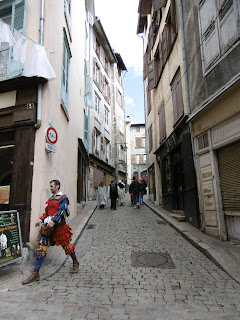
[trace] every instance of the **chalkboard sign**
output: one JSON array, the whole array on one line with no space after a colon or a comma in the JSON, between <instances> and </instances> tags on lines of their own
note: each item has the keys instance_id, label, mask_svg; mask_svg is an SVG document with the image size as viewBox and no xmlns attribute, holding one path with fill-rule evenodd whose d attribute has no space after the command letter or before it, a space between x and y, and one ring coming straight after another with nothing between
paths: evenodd
<instances>
[{"instance_id":1,"label":"chalkboard sign","mask_svg":"<svg viewBox=\"0 0 240 320\"><path fill-rule=\"evenodd\" d=\"M22 252L22 248L21 231L20 227L19 214L15 209L11 211L0 211L0 267L11 263L23 259Z\"/></svg>"}]
</instances>

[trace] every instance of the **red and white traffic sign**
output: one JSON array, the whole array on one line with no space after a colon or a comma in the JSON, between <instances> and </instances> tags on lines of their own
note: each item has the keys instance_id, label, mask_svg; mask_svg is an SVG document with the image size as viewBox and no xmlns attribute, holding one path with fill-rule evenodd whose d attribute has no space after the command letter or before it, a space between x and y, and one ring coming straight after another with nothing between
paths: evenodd
<instances>
[{"instance_id":1,"label":"red and white traffic sign","mask_svg":"<svg viewBox=\"0 0 240 320\"><path fill-rule=\"evenodd\" d=\"M47 141L51 144L55 144L57 141L58 137L57 132L53 127L49 127L47 130L46 137Z\"/></svg>"}]
</instances>

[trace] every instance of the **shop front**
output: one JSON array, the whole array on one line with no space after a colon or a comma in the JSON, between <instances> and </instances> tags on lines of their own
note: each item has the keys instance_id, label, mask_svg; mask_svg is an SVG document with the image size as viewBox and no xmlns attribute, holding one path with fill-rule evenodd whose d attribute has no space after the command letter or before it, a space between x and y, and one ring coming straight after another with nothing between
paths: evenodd
<instances>
[{"instance_id":1,"label":"shop front","mask_svg":"<svg viewBox=\"0 0 240 320\"><path fill-rule=\"evenodd\" d=\"M23 242L29 241L29 237L31 210L31 201L32 183L34 156L35 130L34 125L36 121L36 104L37 98L36 87L28 87L8 92L0 93L0 100L1 104L0 109L0 193L0 211L15 210L19 211L22 236Z\"/></svg>"},{"instance_id":2,"label":"shop front","mask_svg":"<svg viewBox=\"0 0 240 320\"><path fill-rule=\"evenodd\" d=\"M107 189L113 179L114 181L114 173L115 169L111 166L105 163L105 162L91 154L90 153L89 159L90 157L90 167L89 165L90 171L90 177L89 186L90 184L89 193L89 197L92 199L96 199L97 195L97 189L101 181L102 182L103 182Z\"/></svg>"},{"instance_id":3,"label":"shop front","mask_svg":"<svg viewBox=\"0 0 240 320\"><path fill-rule=\"evenodd\" d=\"M186 219L195 226L198 227L199 225L198 201L197 194L197 187L195 175L191 143L191 139L187 123L176 131L174 131L155 153L156 155L159 168L160 166L162 190L163 208L171 212L174 210L183 212Z\"/></svg>"}]
</instances>

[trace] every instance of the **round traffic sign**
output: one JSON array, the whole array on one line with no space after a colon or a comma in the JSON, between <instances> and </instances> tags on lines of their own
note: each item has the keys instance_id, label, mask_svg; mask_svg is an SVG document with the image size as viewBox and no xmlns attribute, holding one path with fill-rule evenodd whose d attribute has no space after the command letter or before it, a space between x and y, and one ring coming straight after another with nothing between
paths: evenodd
<instances>
[{"instance_id":1,"label":"round traffic sign","mask_svg":"<svg viewBox=\"0 0 240 320\"><path fill-rule=\"evenodd\" d=\"M53 127L49 127L47 130L46 137L48 142L52 144L55 144L57 142L57 138L58 138L57 132Z\"/></svg>"}]
</instances>

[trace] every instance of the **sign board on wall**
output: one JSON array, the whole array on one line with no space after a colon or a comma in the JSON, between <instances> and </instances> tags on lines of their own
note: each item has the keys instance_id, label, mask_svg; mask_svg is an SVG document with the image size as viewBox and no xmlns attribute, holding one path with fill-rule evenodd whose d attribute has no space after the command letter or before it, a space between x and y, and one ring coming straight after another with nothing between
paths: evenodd
<instances>
[{"instance_id":1,"label":"sign board on wall","mask_svg":"<svg viewBox=\"0 0 240 320\"><path fill-rule=\"evenodd\" d=\"M47 152L47 153L52 152L56 153L56 147L55 145L58 139L58 136L57 132L54 127L50 127L47 129L46 136L46 141L45 148Z\"/></svg>"},{"instance_id":2,"label":"sign board on wall","mask_svg":"<svg viewBox=\"0 0 240 320\"><path fill-rule=\"evenodd\" d=\"M22 243L19 216L18 212L15 210L10 211L0 211L0 267L23 259L22 252Z\"/></svg>"}]
</instances>

